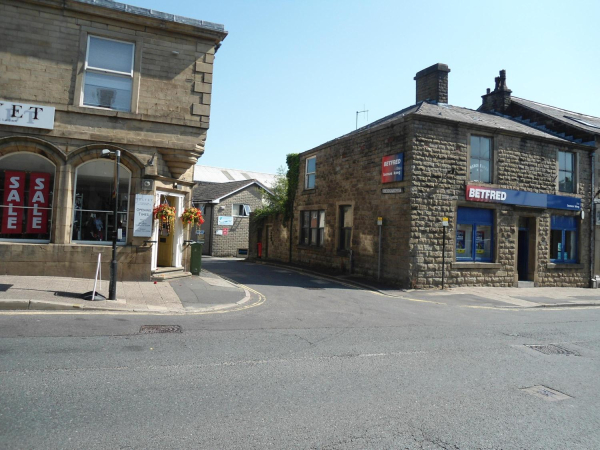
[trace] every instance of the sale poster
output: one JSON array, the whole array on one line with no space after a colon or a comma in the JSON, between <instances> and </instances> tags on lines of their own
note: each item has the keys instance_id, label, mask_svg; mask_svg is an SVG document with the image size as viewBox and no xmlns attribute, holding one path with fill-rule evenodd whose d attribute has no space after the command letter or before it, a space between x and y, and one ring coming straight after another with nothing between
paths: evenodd
<instances>
[{"instance_id":1,"label":"sale poster","mask_svg":"<svg viewBox=\"0 0 600 450\"><path fill-rule=\"evenodd\" d=\"M23 226L23 213L26 172L9 171L5 171L5 176L3 204L6 207L3 215L1 231L2 234L21 234Z\"/></svg>"}]
</instances>

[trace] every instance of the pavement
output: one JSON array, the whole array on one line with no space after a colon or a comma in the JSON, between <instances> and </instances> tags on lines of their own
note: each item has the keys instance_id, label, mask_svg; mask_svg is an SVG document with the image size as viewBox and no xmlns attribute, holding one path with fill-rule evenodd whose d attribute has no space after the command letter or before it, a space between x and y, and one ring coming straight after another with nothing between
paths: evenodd
<instances>
[{"instance_id":1,"label":"pavement","mask_svg":"<svg viewBox=\"0 0 600 450\"><path fill-rule=\"evenodd\" d=\"M200 275L176 279L169 282L117 282L117 300L84 300L81 295L94 289L94 280L63 277L15 276L5 275L0 276L0 310L75 311L116 311L125 312L178 314L215 312L237 308L253 300L260 299L260 295L242 286L218 276L203 269ZM109 283L105 280L98 284L97 291L107 298Z\"/></svg>"},{"instance_id":2,"label":"pavement","mask_svg":"<svg viewBox=\"0 0 600 450\"><path fill-rule=\"evenodd\" d=\"M200 275L161 282L117 282L117 300L102 300L91 301L82 299L81 295L94 289L94 280L63 277L45 277L0 275L0 310L15 310L108 311L179 314L194 313L224 312L261 304L265 299L259 292L203 269ZM600 290L594 289L552 287L538 288L461 287L433 290L420 290L400 289L357 277L329 275L287 265L267 263L274 266L298 271L356 288L373 291L382 295L413 301L476 308L501 308L514 309L562 307L600 306ZM103 281L96 287L99 293L108 298L108 281ZM223 258L209 258L216 260Z\"/></svg>"}]
</instances>

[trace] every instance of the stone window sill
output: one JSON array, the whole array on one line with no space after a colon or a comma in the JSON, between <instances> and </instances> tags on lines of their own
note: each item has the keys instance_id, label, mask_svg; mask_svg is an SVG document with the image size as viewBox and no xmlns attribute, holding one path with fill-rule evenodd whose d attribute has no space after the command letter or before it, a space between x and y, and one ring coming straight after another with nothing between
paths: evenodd
<instances>
[{"instance_id":1,"label":"stone window sill","mask_svg":"<svg viewBox=\"0 0 600 450\"><path fill-rule=\"evenodd\" d=\"M502 268L502 264L498 263L473 262L472 262L452 262L452 269L493 269L497 270Z\"/></svg>"},{"instance_id":2,"label":"stone window sill","mask_svg":"<svg viewBox=\"0 0 600 450\"><path fill-rule=\"evenodd\" d=\"M584 265L583 264L573 263L548 263L547 265L547 269L552 270L573 269L583 269Z\"/></svg>"}]
</instances>

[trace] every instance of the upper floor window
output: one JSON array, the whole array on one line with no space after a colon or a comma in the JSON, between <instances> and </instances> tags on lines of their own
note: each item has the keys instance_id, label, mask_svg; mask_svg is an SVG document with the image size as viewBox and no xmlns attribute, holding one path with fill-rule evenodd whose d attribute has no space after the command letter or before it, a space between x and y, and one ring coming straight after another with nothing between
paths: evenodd
<instances>
[{"instance_id":1,"label":"upper floor window","mask_svg":"<svg viewBox=\"0 0 600 450\"><path fill-rule=\"evenodd\" d=\"M306 160L305 177L305 189L315 189L316 165L316 157L311 157Z\"/></svg>"},{"instance_id":2,"label":"upper floor window","mask_svg":"<svg viewBox=\"0 0 600 450\"><path fill-rule=\"evenodd\" d=\"M83 95L82 104L86 106L105 108L122 111L130 111L131 107L134 67L135 44L96 36L88 36L88 43L84 71Z\"/></svg>"},{"instance_id":3,"label":"upper floor window","mask_svg":"<svg viewBox=\"0 0 600 450\"><path fill-rule=\"evenodd\" d=\"M48 160L40 155L24 152L18 152L0 158L0 241L13 241L43 243L50 242L52 215L53 192L55 172L55 166Z\"/></svg>"},{"instance_id":4,"label":"upper floor window","mask_svg":"<svg viewBox=\"0 0 600 450\"><path fill-rule=\"evenodd\" d=\"M558 178L559 184L559 191L562 192L572 193L575 192L575 154L571 152L566 152L558 151L559 170L559 174Z\"/></svg>"},{"instance_id":5,"label":"upper floor window","mask_svg":"<svg viewBox=\"0 0 600 450\"><path fill-rule=\"evenodd\" d=\"M250 205L244 204L233 204L232 211L232 215L235 216L240 216L245 217L249 216L251 212L251 208Z\"/></svg>"},{"instance_id":6,"label":"upper floor window","mask_svg":"<svg viewBox=\"0 0 600 450\"><path fill-rule=\"evenodd\" d=\"M493 160L492 139L487 137L475 136L471 136L470 145L470 181L476 181L486 183L491 183L492 181Z\"/></svg>"}]
</instances>

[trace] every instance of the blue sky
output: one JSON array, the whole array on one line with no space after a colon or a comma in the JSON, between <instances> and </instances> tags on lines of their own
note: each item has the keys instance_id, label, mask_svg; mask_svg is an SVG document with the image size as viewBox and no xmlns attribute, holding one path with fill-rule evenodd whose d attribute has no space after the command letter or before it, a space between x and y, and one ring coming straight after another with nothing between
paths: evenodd
<instances>
[{"instance_id":1,"label":"blue sky","mask_svg":"<svg viewBox=\"0 0 600 450\"><path fill-rule=\"evenodd\" d=\"M434 1L411 2L386 0L301 1L183 0L123 0L129 4L223 24L229 33L215 59L211 120L205 152L199 164L273 173L285 163L285 154L304 151L355 129L356 111L368 109L369 123L415 103L415 72L439 62L449 65L449 104L476 109L487 87L494 88L494 79L502 68L507 71L507 84L516 96L595 116L600 116L600 59L599 55L600 29L597 24L600 8L599 1ZM366 114L360 114L358 126L366 125Z\"/></svg>"}]
</instances>

